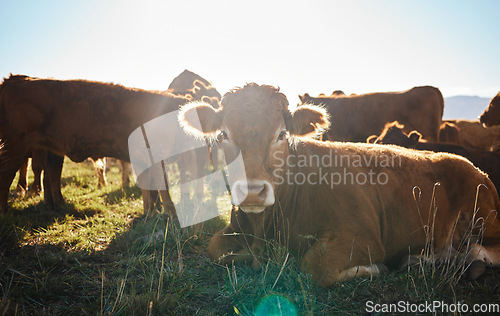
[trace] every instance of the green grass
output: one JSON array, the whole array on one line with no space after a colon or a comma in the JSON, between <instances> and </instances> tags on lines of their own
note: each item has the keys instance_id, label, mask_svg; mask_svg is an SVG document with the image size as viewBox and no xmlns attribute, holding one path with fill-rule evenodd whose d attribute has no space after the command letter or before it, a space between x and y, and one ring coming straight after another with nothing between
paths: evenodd
<instances>
[{"instance_id":1,"label":"green grass","mask_svg":"<svg viewBox=\"0 0 500 316\"><path fill-rule=\"evenodd\" d=\"M221 218L188 228L180 229L170 223L167 216L161 213L143 214L140 190L134 186L122 190L119 167L114 163L108 173L109 186L97 189L97 180L90 163L76 164L66 160L63 172L63 193L67 203L56 210L46 209L40 196L10 199L11 210L0 216L0 315L262 315L281 309L283 315L291 314L294 308L299 315L365 314L365 302L384 303L396 303L400 301L419 304L435 301L448 303L467 303L471 309L474 303L500 303L500 271L489 269L476 281L470 282L460 278L461 270L449 271L457 268L421 263L406 269L371 278L358 279L341 283L329 289L320 288L313 283L308 275L300 274L297 259L287 253L287 248L269 242L261 271L255 272L248 266L221 266L208 261L206 251L211 235L225 225L225 220Z\"/></svg>"}]
</instances>

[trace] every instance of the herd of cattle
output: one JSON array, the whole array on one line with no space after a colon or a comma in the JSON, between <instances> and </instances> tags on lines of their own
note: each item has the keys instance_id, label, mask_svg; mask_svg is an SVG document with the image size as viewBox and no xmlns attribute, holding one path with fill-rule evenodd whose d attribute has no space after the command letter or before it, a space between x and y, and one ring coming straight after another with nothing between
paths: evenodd
<instances>
[{"instance_id":1,"label":"herd of cattle","mask_svg":"<svg viewBox=\"0 0 500 316\"><path fill-rule=\"evenodd\" d=\"M320 285L330 286L337 282L360 276L377 274L421 256L426 244L431 240L434 259L445 259L460 255L468 265L468 278L475 279L489 266L500 266L500 204L497 191L500 187L500 125L500 99L500 93L492 100L479 121L442 121L444 102L439 90L431 86L418 87L402 92L346 95L339 91L314 98L305 93L295 111L290 111L287 98L274 87L251 83L226 93L223 98L208 81L185 69L165 91L147 91L114 84L79 80L39 79L13 74L0 85L0 212L7 211L9 190L17 171L26 172L26 160L31 157L36 182L43 168L44 202L53 206L63 202L60 187L63 158L67 156L76 163L91 158L98 161L104 157L113 157L125 162L129 161L128 137L134 130L160 115L179 110L179 123L188 135L216 143L224 152L226 161L232 161L240 154L244 163L244 169L230 171L228 182L233 208L229 225L213 236L208 247L208 257L221 263L246 262L256 269L260 268L266 240L275 239L301 258L301 271L310 274ZM397 165L367 165L350 164L343 167L346 174L384 173L388 180L382 184L341 183L277 181L287 175L337 173L338 165L301 164L305 157L331 156L332 152L341 157L367 162L383 157L398 161ZM145 210L153 207L158 199L158 192L142 190ZM168 191L160 191L165 209L174 217L175 213Z\"/></svg>"}]
</instances>

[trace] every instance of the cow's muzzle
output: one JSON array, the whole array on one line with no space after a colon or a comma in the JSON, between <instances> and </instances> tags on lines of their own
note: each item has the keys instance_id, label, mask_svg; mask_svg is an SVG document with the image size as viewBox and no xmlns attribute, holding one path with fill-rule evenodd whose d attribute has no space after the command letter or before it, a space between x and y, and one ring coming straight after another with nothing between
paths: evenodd
<instances>
[{"instance_id":1,"label":"cow's muzzle","mask_svg":"<svg viewBox=\"0 0 500 316\"><path fill-rule=\"evenodd\" d=\"M480 116L479 120L483 127L486 128L493 126L490 121L488 117L487 116L483 114L484 115Z\"/></svg>"},{"instance_id":2,"label":"cow's muzzle","mask_svg":"<svg viewBox=\"0 0 500 316\"><path fill-rule=\"evenodd\" d=\"M262 180L239 180L234 183L231 190L232 200L232 204L239 206L245 211L252 212L262 211L267 206L273 205L275 201L273 186L268 181Z\"/></svg>"}]
</instances>

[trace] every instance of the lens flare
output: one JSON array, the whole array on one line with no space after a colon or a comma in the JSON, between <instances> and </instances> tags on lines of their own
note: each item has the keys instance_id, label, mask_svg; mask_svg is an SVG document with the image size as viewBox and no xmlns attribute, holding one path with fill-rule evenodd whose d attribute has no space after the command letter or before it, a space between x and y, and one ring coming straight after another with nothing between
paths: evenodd
<instances>
[{"instance_id":1,"label":"lens flare","mask_svg":"<svg viewBox=\"0 0 500 316\"><path fill-rule=\"evenodd\" d=\"M270 316L287 315L295 316L297 315L297 311L293 303L286 297L282 295L278 294L273 294L264 298L259 304L256 310L255 316L265 316L263 315Z\"/></svg>"}]
</instances>

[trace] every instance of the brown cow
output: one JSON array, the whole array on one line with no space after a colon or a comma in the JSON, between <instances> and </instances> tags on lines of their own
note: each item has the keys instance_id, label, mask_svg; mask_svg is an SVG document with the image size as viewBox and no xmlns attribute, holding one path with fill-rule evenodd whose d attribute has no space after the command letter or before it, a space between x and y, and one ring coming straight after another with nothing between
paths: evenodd
<instances>
[{"instance_id":1,"label":"brown cow","mask_svg":"<svg viewBox=\"0 0 500 316\"><path fill-rule=\"evenodd\" d=\"M187 95L194 100L202 100L211 104L215 107L218 107L221 97L219 93L211 83L197 74L186 69L171 82L168 88L168 92L179 95ZM98 177L98 185L99 187L107 185L106 174L106 158L99 158L92 161ZM122 168L122 186L124 187L129 186L130 183L131 167L129 162L120 161ZM20 170L21 181L15 190L22 196L26 186L27 164L24 164ZM41 171L35 171L35 182L32 187L38 192L41 190L41 186L36 182L40 180ZM42 163L35 160L34 165L39 165ZM36 156L35 159L40 158L43 156Z\"/></svg>"},{"instance_id":2,"label":"brown cow","mask_svg":"<svg viewBox=\"0 0 500 316\"><path fill-rule=\"evenodd\" d=\"M457 251L463 251L459 242L469 234L472 239L470 252L466 256L468 262L477 260L479 266L500 266L500 219L496 216L500 206L494 186L488 178L464 158L444 153L421 152L393 146L331 142L324 142L299 138L314 132L314 128L328 128L328 119L324 110L315 106L303 106L291 113L285 96L273 87L251 83L242 88L232 90L223 97L221 108L217 110L206 104L190 104L182 108L178 116L186 131L198 137L209 136L216 137L222 143L227 161L237 162L238 168L229 169L232 203L241 209L232 211L230 224L211 238L208 250L209 257L228 265L232 262L250 262L257 268L263 248L263 238L273 238L286 245L291 252L301 255L301 271L308 273L323 286L330 286L337 282L359 276L379 273L384 266L399 262L410 254L420 256L427 242L432 241L436 258L450 257ZM198 116L202 130L192 126ZM476 238L480 231L484 233L482 238Z\"/></svg>"},{"instance_id":3,"label":"brown cow","mask_svg":"<svg viewBox=\"0 0 500 316\"><path fill-rule=\"evenodd\" d=\"M477 120L446 120L445 123L451 123L458 129L458 144L466 147L480 149L490 151L496 151L500 150L500 126L485 127Z\"/></svg>"},{"instance_id":4,"label":"brown cow","mask_svg":"<svg viewBox=\"0 0 500 316\"><path fill-rule=\"evenodd\" d=\"M493 97L488 106L482 114L481 114L480 118L480 122L486 126L486 127L490 127L500 125L500 92L494 97Z\"/></svg>"},{"instance_id":5,"label":"brown cow","mask_svg":"<svg viewBox=\"0 0 500 316\"><path fill-rule=\"evenodd\" d=\"M467 148L459 145L452 144L421 141L421 134L417 131L411 131L408 135L404 133L404 126L395 121L391 123L387 123L381 135L376 138L375 143L380 144L390 144L420 150L426 150L436 152L445 152L459 155L468 159L477 167L488 174L490 178L495 185L497 192L500 192L500 153L471 148Z\"/></svg>"},{"instance_id":6,"label":"brown cow","mask_svg":"<svg viewBox=\"0 0 500 316\"><path fill-rule=\"evenodd\" d=\"M2 141L2 148L0 152L0 211L7 210L7 199L9 187L17 171L32 149L43 147L49 150L46 158L44 183L45 201L49 205L62 200L60 193L60 173L64 154L77 163L89 158L111 157L129 161L128 137L134 130L143 124L163 114L176 110L189 99L177 95L133 89L114 84L77 80L36 79L25 76L10 76L0 85L0 137Z\"/></svg>"},{"instance_id":7,"label":"brown cow","mask_svg":"<svg viewBox=\"0 0 500 316\"><path fill-rule=\"evenodd\" d=\"M187 70L186 70L174 79L165 93L173 93L179 95L186 95L186 100L203 100L210 103L214 106L218 106L220 102L220 95L214 87L209 84L207 80ZM32 161L33 170L35 178L30 190L31 193L38 193L41 189L40 181L43 168L42 161L47 154L42 150L35 150ZM60 180L53 184L46 183L46 186L52 188L48 195L45 199L46 203L51 206L62 203L62 195L60 192ZM106 165L105 157L97 159L92 159L93 164L98 176L98 186L106 185L105 171ZM158 195L156 191L152 191L142 190L145 211L153 209L158 199ZM130 163L122 160L120 160L122 168L122 186L129 186L129 178L132 173ZM20 170L20 180L15 191L24 192L26 185L26 181L27 166L25 163ZM162 192L163 202L168 208L172 208L173 204L167 190ZM59 175L62 170L62 157L57 160L61 162L54 168ZM197 159L205 158L198 155ZM184 173L180 175L185 179ZM202 165L199 161L197 165ZM45 181L48 182L48 176Z\"/></svg>"},{"instance_id":8,"label":"brown cow","mask_svg":"<svg viewBox=\"0 0 500 316\"><path fill-rule=\"evenodd\" d=\"M374 134L380 134L386 122L399 121L407 127L407 132L419 129L426 139L437 141L443 113L444 103L441 92L437 88L426 86L413 88L404 92L376 93L346 96L342 95L334 95L327 97L312 98L307 94L300 96L301 104L309 103L318 104L324 104L332 118L332 126L327 134L329 140L363 142L370 136Z\"/></svg>"}]
</instances>

